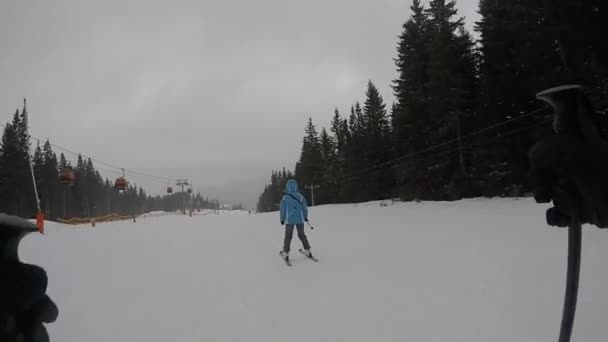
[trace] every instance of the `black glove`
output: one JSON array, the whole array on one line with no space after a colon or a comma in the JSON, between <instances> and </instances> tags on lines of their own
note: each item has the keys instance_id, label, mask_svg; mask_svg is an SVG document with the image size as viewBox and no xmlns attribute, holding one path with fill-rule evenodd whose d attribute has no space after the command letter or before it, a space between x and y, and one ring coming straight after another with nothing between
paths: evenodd
<instances>
[{"instance_id":1,"label":"black glove","mask_svg":"<svg viewBox=\"0 0 608 342\"><path fill-rule=\"evenodd\" d=\"M553 136L536 144L530 152L531 172L531 179L534 190L534 196L537 202L553 202L554 207L547 210L547 224L555 226L566 227L570 223L571 217L575 215L584 223L594 224L600 228L608 228L608 151L604 151L588 144L584 140L570 136Z\"/></svg>"},{"instance_id":2,"label":"black glove","mask_svg":"<svg viewBox=\"0 0 608 342\"><path fill-rule=\"evenodd\" d=\"M281 221L280 224L283 225L284 225L284 221Z\"/></svg>"},{"instance_id":3,"label":"black glove","mask_svg":"<svg viewBox=\"0 0 608 342\"><path fill-rule=\"evenodd\" d=\"M41 267L21 263L18 259L17 254L18 244L22 237L31 232L36 230L35 226L24 220L11 216L0 214L0 341L13 342L46 342L50 340L42 322L52 322L58 317L58 309L51 299L45 294L47 286L47 274Z\"/></svg>"},{"instance_id":4,"label":"black glove","mask_svg":"<svg viewBox=\"0 0 608 342\"><path fill-rule=\"evenodd\" d=\"M305 218L305 222L309 222L308 218Z\"/></svg>"},{"instance_id":5,"label":"black glove","mask_svg":"<svg viewBox=\"0 0 608 342\"><path fill-rule=\"evenodd\" d=\"M537 143L530 152L530 175L536 202L553 202L554 207L547 210L546 217L548 225L563 227L568 226L574 216L582 223L593 224L600 228L608 228L608 145L600 136L592 120L592 111L582 93L575 90L570 90L548 96L551 104L559 103L554 125L560 134L547 138Z\"/></svg>"}]
</instances>

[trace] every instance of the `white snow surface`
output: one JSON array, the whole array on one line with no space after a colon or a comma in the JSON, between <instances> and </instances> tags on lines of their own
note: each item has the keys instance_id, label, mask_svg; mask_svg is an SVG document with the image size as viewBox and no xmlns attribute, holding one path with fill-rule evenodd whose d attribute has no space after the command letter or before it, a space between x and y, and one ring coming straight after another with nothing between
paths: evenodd
<instances>
[{"instance_id":1,"label":"white snow surface","mask_svg":"<svg viewBox=\"0 0 608 342\"><path fill-rule=\"evenodd\" d=\"M294 267L287 267L278 255L284 237L277 213L250 215L169 215L129 221L72 227L48 223L45 235L31 234L22 241L20 252L22 260L43 266L49 275L48 293L58 304L60 312L58 321L48 326L52 341L118 342L123 341L174 341L321 342L328 341L497 342L556 341L561 317L566 265L567 230L546 227L544 220L544 206L535 204L532 199L475 199L455 202L399 203L383 207L377 202L358 205L334 205L311 208L310 219L317 227L307 233L319 262L314 263L296 252L300 245L295 234L291 254ZM606 341L608 334L608 274L605 269L608 256L608 232L585 227L580 294L573 341Z\"/></svg>"}]
</instances>

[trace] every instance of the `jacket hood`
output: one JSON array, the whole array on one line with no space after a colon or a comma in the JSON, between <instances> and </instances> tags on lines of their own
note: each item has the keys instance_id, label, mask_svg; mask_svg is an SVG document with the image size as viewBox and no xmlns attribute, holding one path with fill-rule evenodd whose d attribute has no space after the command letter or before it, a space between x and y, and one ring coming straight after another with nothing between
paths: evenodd
<instances>
[{"instance_id":1,"label":"jacket hood","mask_svg":"<svg viewBox=\"0 0 608 342\"><path fill-rule=\"evenodd\" d=\"M287 183L285 189L285 193L293 193L298 192L298 185L296 180L294 179L290 179Z\"/></svg>"}]
</instances>

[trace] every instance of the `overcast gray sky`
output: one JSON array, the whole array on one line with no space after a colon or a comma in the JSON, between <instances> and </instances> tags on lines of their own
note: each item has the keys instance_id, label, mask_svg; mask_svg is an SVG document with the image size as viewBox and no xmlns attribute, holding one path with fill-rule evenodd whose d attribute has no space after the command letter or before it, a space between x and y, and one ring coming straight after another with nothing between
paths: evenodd
<instances>
[{"instance_id":1,"label":"overcast gray sky","mask_svg":"<svg viewBox=\"0 0 608 342\"><path fill-rule=\"evenodd\" d=\"M172 178L188 177L202 194L232 202L242 202L252 208L272 169L292 168L298 157L306 119L310 116L320 126L327 125L336 106L344 112L357 100L363 100L366 82L370 78L379 88L388 104L393 100L389 82L396 76L393 58L402 23L409 17L411 1L395 0L206 0L142 1L109 0L97 1L73 0L3 0L0 4L0 121L6 122L27 96L30 115L30 131L33 136L50 139L53 143L120 167ZM459 0L458 6L470 29L477 18L477 0ZM163 192L166 185L138 175L127 175L130 181L142 185L151 193ZM116 177L113 173L101 172L106 176Z\"/></svg>"}]
</instances>

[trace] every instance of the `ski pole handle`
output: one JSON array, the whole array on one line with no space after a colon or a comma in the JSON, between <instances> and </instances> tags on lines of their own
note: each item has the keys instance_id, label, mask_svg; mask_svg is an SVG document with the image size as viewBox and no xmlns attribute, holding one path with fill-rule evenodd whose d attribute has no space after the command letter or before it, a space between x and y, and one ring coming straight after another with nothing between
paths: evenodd
<instances>
[{"instance_id":1,"label":"ski pole handle","mask_svg":"<svg viewBox=\"0 0 608 342\"><path fill-rule=\"evenodd\" d=\"M567 85L548 89L537 94L537 98L548 103L555 110L553 126L558 135L577 137L590 144L600 144L600 136L588 110L584 104L586 100L581 86L575 85ZM570 342L575 318L579 285L581 260L582 236L581 221L578 213L571 214L568 232L568 252L565 296L558 342ZM575 183L572 187L577 188Z\"/></svg>"}]
</instances>

